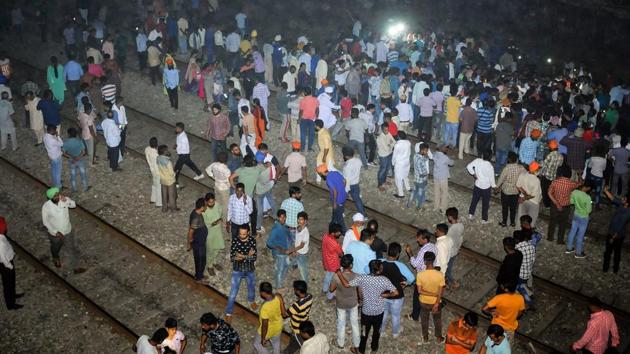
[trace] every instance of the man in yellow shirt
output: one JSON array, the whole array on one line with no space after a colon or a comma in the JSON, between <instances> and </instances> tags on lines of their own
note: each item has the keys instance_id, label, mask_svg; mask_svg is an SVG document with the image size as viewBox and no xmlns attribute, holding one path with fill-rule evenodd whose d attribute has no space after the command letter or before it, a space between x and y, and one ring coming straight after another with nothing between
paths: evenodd
<instances>
[{"instance_id":1,"label":"man in yellow shirt","mask_svg":"<svg viewBox=\"0 0 630 354\"><path fill-rule=\"evenodd\" d=\"M259 326L254 341L254 347L258 353L270 353L266 347L270 342L274 353L280 353L281 337L283 325L283 318L288 316L287 315L282 296L279 294L274 294L271 283L267 282L262 282L259 288L260 296L264 301L260 308L259 317Z\"/></svg>"},{"instance_id":2,"label":"man in yellow shirt","mask_svg":"<svg viewBox=\"0 0 630 354\"><path fill-rule=\"evenodd\" d=\"M319 150L316 160L316 166L323 164L327 166L329 171L336 170L334 167L334 152L332 139L329 131L325 128L322 120L315 120L315 130L317 134L317 138ZM321 184L321 177L317 174L317 182Z\"/></svg>"},{"instance_id":3,"label":"man in yellow shirt","mask_svg":"<svg viewBox=\"0 0 630 354\"><path fill-rule=\"evenodd\" d=\"M522 295L516 292L517 283L511 282L503 286L505 293L494 296L482 309L482 311L492 313L492 324L496 324L502 326L506 333L506 335L511 342L514 338L514 333L518 327L518 318L522 315L526 308L525 305L525 301Z\"/></svg>"},{"instance_id":4,"label":"man in yellow shirt","mask_svg":"<svg viewBox=\"0 0 630 354\"><path fill-rule=\"evenodd\" d=\"M461 106L461 102L457 94L457 86L451 85L450 92L450 96L446 102L446 120L444 128L444 134L443 143L451 147L451 148L455 148L457 144L457 137L459 125L459 113Z\"/></svg>"},{"instance_id":5,"label":"man in yellow shirt","mask_svg":"<svg viewBox=\"0 0 630 354\"><path fill-rule=\"evenodd\" d=\"M436 257L435 253L427 251L424 255L424 262L427 269L418 273L416 277L416 282L418 290L421 309L420 318L424 343L428 343L428 326L429 314L432 314L436 339L438 343L442 343L445 339L442 335L441 310L440 304L446 283L444 274L434 268L434 264Z\"/></svg>"}]
</instances>

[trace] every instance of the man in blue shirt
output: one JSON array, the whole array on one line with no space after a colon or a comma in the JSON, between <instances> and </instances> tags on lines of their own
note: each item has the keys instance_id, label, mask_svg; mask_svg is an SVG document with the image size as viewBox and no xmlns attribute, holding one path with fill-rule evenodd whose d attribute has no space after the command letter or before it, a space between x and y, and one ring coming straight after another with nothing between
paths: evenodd
<instances>
[{"instance_id":1,"label":"man in blue shirt","mask_svg":"<svg viewBox=\"0 0 630 354\"><path fill-rule=\"evenodd\" d=\"M490 150L492 141L492 126L494 119L495 111L494 107L495 103L494 99L488 97L483 103L483 107L479 108L477 111L478 118L476 132L477 130L477 152L480 157L486 151Z\"/></svg>"},{"instance_id":2,"label":"man in blue shirt","mask_svg":"<svg viewBox=\"0 0 630 354\"><path fill-rule=\"evenodd\" d=\"M88 191L89 187L88 183L87 172L85 166L84 156L87 154L85 145L83 140L77 137L78 133L76 128L69 128L67 131L69 138L64 141L62 149L64 157L68 158L70 170L70 175L72 190L73 192L77 192L76 174L78 169L80 174L82 187L84 192Z\"/></svg>"},{"instance_id":3,"label":"man in blue shirt","mask_svg":"<svg viewBox=\"0 0 630 354\"><path fill-rule=\"evenodd\" d=\"M287 218L285 210L279 209L277 213L277 220L269 235L266 246L271 249L273 257L275 261L275 272L274 276L275 282L274 288L279 289L283 288L284 281L288 268L288 261L289 263L288 255L291 247L290 242L291 236L288 228L285 224Z\"/></svg>"},{"instance_id":4,"label":"man in blue shirt","mask_svg":"<svg viewBox=\"0 0 630 354\"><path fill-rule=\"evenodd\" d=\"M369 274L369 261L376 259L376 254L370 247L374 240L375 236L374 232L368 228L361 231L360 241L352 241L347 247L345 253L353 256L353 266L352 271L357 274L365 275Z\"/></svg>"},{"instance_id":5,"label":"man in blue shirt","mask_svg":"<svg viewBox=\"0 0 630 354\"><path fill-rule=\"evenodd\" d=\"M316 171L326 182L330 195L330 200L332 204L332 214L331 223L338 223L342 228L342 233L345 233L346 228L343 216L345 209L344 205L347 199L347 193L345 189L345 184L346 182L342 174L337 171L328 171L328 168L326 164L322 164L317 167Z\"/></svg>"},{"instance_id":6,"label":"man in blue shirt","mask_svg":"<svg viewBox=\"0 0 630 354\"><path fill-rule=\"evenodd\" d=\"M166 61L167 67L164 71L163 75L163 79L164 85L168 94L169 99L171 107L177 110L178 108L178 96L179 74L179 70L174 67L174 60L171 58L167 58Z\"/></svg>"},{"instance_id":7,"label":"man in blue shirt","mask_svg":"<svg viewBox=\"0 0 630 354\"><path fill-rule=\"evenodd\" d=\"M75 61L75 56L72 52L68 58L68 62L64 66L64 74L66 82L66 85L70 90L73 96L76 96L79 90L79 85L80 79L84 73L82 68L80 64Z\"/></svg>"}]
</instances>

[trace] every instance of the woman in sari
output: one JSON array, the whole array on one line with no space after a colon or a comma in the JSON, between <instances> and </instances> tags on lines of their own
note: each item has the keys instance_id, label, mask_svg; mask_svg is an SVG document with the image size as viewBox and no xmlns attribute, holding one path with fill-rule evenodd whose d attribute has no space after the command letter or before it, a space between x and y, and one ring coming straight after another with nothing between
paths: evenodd
<instances>
[{"instance_id":1,"label":"woman in sari","mask_svg":"<svg viewBox=\"0 0 630 354\"><path fill-rule=\"evenodd\" d=\"M47 82L52 93L56 101L61 105L63 104L66 87L64 77L64 73L63 66L59 64L56 56L52 56L50 59L51 65L48 66L47 71Z\"/></svg>"},{"instance_id":2,"label":"woman in sari","mask_svg":"<svg viewBox=\"0 0 630 354\"><path fill-rule=\"evenodd\" d=\"M199 79L201 75L201 70L199 64L197 63L197 59L195 55L191 55L187 68L184 79L184 91L191 92L195 93L199 91Z\"/></svg>"},{"instance_id":3,"label":"woman in sari","mask_svg":"<svg viewBox=\"0 0 630 354\"><path fill-rule=\"evenodd\" d=\"M262 143L265 137L267 121L266 113L260 103L259 99L255 98L253 101L253 108L252 113L254 117L254 121L256 130L256 149Z\"/></svg>"}]
</instances>

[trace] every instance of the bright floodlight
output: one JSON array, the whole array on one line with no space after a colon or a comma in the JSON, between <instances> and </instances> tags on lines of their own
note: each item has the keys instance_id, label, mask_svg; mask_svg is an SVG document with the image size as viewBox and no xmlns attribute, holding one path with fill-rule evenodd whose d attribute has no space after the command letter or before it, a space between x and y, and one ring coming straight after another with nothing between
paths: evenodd
<instances>
[{"instance_id":1,"label":"bright floodlight","mask_svg":"<svg viewBox=\"0 0 630 354\"><path fill-rule=\"evenodd\" d=\"M399 35L404 31L406 27L404 23L398 23L393 25L388 29L388 33L391 37L395 37Z\"/></svg>"},{"instance_id":2,"label":"bright floodlight","mask_svg":"<svg viewBox=\"0 0 630 354\"><path fill-rule=\"evenodd\" d=\"M551 58L547 58L547 63L550 64L552 63L552 59Z\"/></svg>"}]
</instances>

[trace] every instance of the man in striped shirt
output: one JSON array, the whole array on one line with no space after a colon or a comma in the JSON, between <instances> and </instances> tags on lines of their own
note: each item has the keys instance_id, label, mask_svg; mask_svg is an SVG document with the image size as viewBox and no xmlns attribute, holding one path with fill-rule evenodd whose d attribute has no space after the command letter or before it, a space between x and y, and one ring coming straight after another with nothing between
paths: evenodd
<instances>
[{"instance_id":1,"label":"man in striped shirt","mask_svg":"<svg viewBox=\"0 0 630 354\"><path fill-rule=\"evenodd\" d=\"M614 316L611 312L603 309L602 304L597 298L592 298L589 302L588 306L591 313L586 330L582 337L572 345L571 349L575 352L581 350L590 352L594 354L603 354L610 347L615 348L619 348L620 340L617 325L615 321Z\"/></svg>"},{"instance_id":2,"label":"man in striped shirt","mask_svg":"<svg viewBox=\"0 0 630 354\"><path fill-rule=\"evenodd\" d=\"M492 125L494 120L494 116L495 110L494 111L495 101L490 98L483 102L483 106L477 109L477 114L478 118L476 132L477 130L477 153L480 157L485 151L490 150L492 141L492 131L493 133Z\"/></svg>"},{"instance_id":3,"label":"man in striped shirt","mask_svg":"<svg viewBox=\"0 0 630 354\"><path fill-rule=\"evenodd\" d=\"M300 332L299 328L301 323L309 319L310 312L313 302L313 296L307 292L307 283L302 280L295 280L293 284L294 293L297 299L287 310L289 316L292 333L289 344L284 351L285 354L292 354L299 350L304 340L299 334Z\"/></svg>"},{"instance_id":4,"label":"man in striped shirt","mask_svg":"<svg viewBox=\"0 0 630 354\"><path fill-rule=\"evenodd\" d=\"M419 272L426 270L426 266L424 262L424 254L427 252L433 252L437 259L438 250L435 244L430 242L430 235L426 229L420 229L417 231L416 238L417 242L420 247L416 257L412 256L411 248L410 244L405 246L405 251L410 260L411 266ZM412 313L407 317L417 322L418 320L419 322L420 310L419 294L416 286L414 287L413 304ZM433 265L437 265L435 261Z\"/></svg>"}]
</instances>

